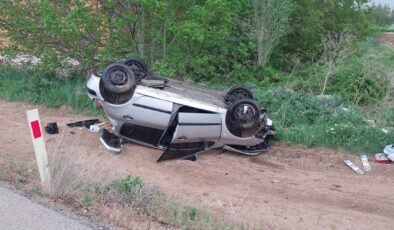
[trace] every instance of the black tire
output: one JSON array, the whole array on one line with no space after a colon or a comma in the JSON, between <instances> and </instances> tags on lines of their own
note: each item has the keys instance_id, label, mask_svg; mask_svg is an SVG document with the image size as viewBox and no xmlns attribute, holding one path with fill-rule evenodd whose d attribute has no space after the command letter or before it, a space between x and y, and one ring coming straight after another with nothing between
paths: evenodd
<instances>
[{"instance_id":1,"label":"black tire","mask_svg":"<svg viewBox=\"0 0 394 230\"><path fill-rule=\"evenodd\" d=\"M230 103L230 104L235 102L241 99L249 99L253 100L254 97L252 92L249 88L242 86L236 86L234 87L233 87L227 92L226 97L226 102Z\"/></svg>"},{"instance_id":2,"label":"black tire","mask_svg":"<svg viewBox=\"0 0 394 230\"><path fill-rule=\"evenodd\" d=\"M258 107L255 102L250 99L241 99L231 104L227 111L226 118L226 123L230 130L235 130L244 131L253 128L259 124L260 116L260 111Z\"/></svg>"},{"instance_id":3,"label":"black tire","mask_svg":"<svg viewBox=\"0 0 394 230\"><path fill-rule=\"evenodd\" d=\"M134 58L123 61L123 63L131 68L134 73L135 76L137 81L139 81L145 77L147 75L148 71L148 67L146 63L143 59L137 57L135 58Z\"/></svg>"},{"instance_id":4,"label":"black tire","mask_svg":"<svg viewBox=\"0 0 394 230\"><path fill-rule=\"evenodd\" d=\"M102 79L103 87L111 93L120 94L128 92L131 90L135 89L136 85L136 80L133 72L130 67L122 63L112 63L105 68L103 72Z\"/></svg>"}]
</instances>

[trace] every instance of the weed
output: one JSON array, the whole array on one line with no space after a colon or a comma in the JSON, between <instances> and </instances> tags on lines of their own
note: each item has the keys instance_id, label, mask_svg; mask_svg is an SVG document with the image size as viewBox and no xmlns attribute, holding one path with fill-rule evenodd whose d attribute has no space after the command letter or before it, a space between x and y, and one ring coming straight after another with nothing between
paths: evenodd
<instances>
[{"instance_id":1,"label":"weed","mask_svg":"<svg viewBox=\"0 0 394 230\"><path fill-rule=\"evenodd\" d=\"M154 196L147 209L150 214L159 217L163 220L168 223L173 223L179 226L184 229L245 229L249 228L246 225L229 221L225 221L218 218L210 212L191 206L185 205L175 198L171 198L161 193L155 193Z\"/></svg>"},{"instance_id":2,"label":"weed","mask_svg":"<svg viewBox=\"0 0 394 230\"><path fill-rule=\"evenodd\" d=\"M78 197L85 188L85 184L83 180L85 176L84 171L73 162L69 160L65 159L59 159L61 158L53 160L55 161L50 164L51 186L50 193L49 195L55 199L60 198L67 198Z\"/></svg>"},{"instance_id":3,"label":"weed","mask_svg":"<svg viewBox=\"0 0 394 230\"><path fill-rule=\"evenodd\" d=\"M136 191L142 188L143 186L142 180L138 177L132 178L131 175L128 175L127 177L121 180L117 180L113 181L110 185L110 187L114 188L119 194L124 195L132 195Z\"/></svg>"},{"instance_id":4,"label":"weed","mask_svg":"<svg viewBox=\"0 0 394 230\"><path fill-rule=\"evenodd\" d=\"M82 201L83 205L86 206L91 206L93 202L92 197L88 195L85 195Z\"/></svg>"},{"instance_id":5,"label":"weed","mask_svg":"<svg viewBox=\"0 0 394 230\"><path fill-rule=\"evenodd\" d=\"M33 186L30 191L31 191L32 194L37 195L41 195L41 188L38 186Z\"/></svg>"},{"instance_id":6,"label":"weed","mask_svg":"<svg viewBox=\"0 0 394 230\"><path fill-rule=\"evenodd\" d=\"M190 219L190 220L194 221L196 219L198 212L197 208L193 207L190 207L188 211L188 215Z\"/></svg>"}]
</instances>

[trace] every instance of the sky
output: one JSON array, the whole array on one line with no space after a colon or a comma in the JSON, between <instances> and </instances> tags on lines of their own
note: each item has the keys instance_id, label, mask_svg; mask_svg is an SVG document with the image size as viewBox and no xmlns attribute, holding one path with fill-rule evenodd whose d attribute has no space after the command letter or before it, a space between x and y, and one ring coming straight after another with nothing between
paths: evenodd
<instances>
[{"instance_id":1,"label":"sky","mask_svg":"<svg viewBox=\"0 0 394 230\"><path fill-rule=\"evenodd\" d=\"M381 3L382 5L386 4L390 6L392 8L394 8L394 0L372 0L372 3L373 1L376 5L377 4Z\"/></svg>"}]
</instances>

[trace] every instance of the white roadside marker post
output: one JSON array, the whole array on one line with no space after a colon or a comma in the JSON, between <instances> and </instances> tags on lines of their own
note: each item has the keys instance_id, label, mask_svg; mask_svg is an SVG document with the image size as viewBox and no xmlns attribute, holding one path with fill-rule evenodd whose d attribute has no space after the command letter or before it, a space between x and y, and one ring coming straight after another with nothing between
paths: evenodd
<instances>
[{"instance_id":1,"label":"white roadside marker post","mask_svg":"<svg viewBox=\"0 0 394 230\"><path fill-rule=\"evenodd\" d=\"M46 193L50 193L50 173L48 165L47 154L45 146L44 137L43 139L41 124L39 118L38 110L36 109L26 111L33 144L36 160L38 167L39 172L42 185Z\"/></svg>"}]
</instances>

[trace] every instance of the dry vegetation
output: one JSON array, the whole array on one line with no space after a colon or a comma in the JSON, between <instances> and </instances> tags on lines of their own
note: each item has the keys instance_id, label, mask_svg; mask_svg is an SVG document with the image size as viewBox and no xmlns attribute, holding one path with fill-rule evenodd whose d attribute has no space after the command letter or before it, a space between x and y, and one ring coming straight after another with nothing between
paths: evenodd
<instances>
[{"instance_id":1,"label":"dry vegetation","mask_svg":"<svg viewBox=\"0 0 394 230\"><path fill-rule=\"evenodd\" d=\"M35 165L29 164L25 161L14 158L9 155L0 155L0 179L8 182L23 190L33 197L37 196L56 201L57 205L62 205L72 209L82 215L90 216L107 224L125 229L250 229L246 225L220 219L207 211L190 205L186 205L178 198L168 196L155 187L145 185L139 177L128 176L122 179L109 181L103 178L92 178L84 168L78 164L78 159L74 159L56 156L50 161L51 181L51 190L49 194L45 194L40 188L38 173L35 169Z\"/></svg>"}]
</instances>

